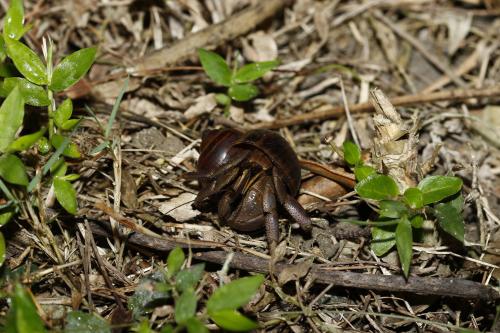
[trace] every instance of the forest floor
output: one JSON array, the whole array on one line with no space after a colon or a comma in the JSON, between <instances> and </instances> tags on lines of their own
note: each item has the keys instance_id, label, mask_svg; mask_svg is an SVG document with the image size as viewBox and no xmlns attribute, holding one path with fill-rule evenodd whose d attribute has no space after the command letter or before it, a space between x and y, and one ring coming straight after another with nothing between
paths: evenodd
<instances>
[{"instance_id":1,"label":"forest floor","mask_svg":"<svg viewBox=\"0 0 500 333\"><path fill-rule=\"evenodd\" d=\"M219 285L257 271L265 274L266 280L242 313L256 320L265 332L449 332L459 330L500 331L497 308L500 271L500 2L493 0L431 1L398 0L390 1L236 0L134 1L25 1L26 20L33 24L24 41L41 54L42 37L52 38L57 58L85 47L98 46L97 59L86 78L56 97L62 101L66 95L72 98L78 114L86 117L74 135L83 157L71 161L70 169L81 176L74 184L78 194L78 213L73 217L54 203L44 208L50 233L22 214L3 229L7 244L6 270L19 273L32 293L39 312L50 329L61 329L67 312L78 309L95 313L112 323L116 331L139 324L143 318L154 332L174 321L175 305L170 301L146 313L137 313L137 306L159 297L151 276L165 269L167 255L177 244L185 249L187 266L205 262L205 272L196 290L199 316L209 329L217 328L205 315L205 301ZM374 220L374 202L364 202L350 186L328 183L325 193L310 184L315 175L304 169L299 200L313 221L312 233L304 233L280 210L281 242L275 257L270 257L264 232L240 233L220 223L216 211L198 211L190 206L198 192L197 182L185 180L184 174L195 171L203 131L227 126L244 130L267 128L276 131L290 143L299 158L351 174L338 149L348 139L360 145L364 162L375 166L374 147L382 138L373 112L389 107L386 96L402 119L396 120L402 139L412 141L411 151L396 157L397 167L415 172L405 180L414 185L427 175L451 175L463 180L465 243L458 242L430 221L421 235L414 238L409 281L404 280L396 246L379 258L372 250L370 229L343 220ZM225 107L217 104L217 94L227 91L209 79L198 59L197 48L204 48L219 53L232 67L259 61L279 60L281 65L254 83L261 90L257 98ZM97 122L86 110L91 108L102 125L108 124L114 103L128 82L111 132L112 148L92 155L91 151L105 140ZM32 110L32 122L43 119ZM385 165L377 171L391 173ZM125 310L135 306L133 316Z\"/></svg>"}]
</instances>

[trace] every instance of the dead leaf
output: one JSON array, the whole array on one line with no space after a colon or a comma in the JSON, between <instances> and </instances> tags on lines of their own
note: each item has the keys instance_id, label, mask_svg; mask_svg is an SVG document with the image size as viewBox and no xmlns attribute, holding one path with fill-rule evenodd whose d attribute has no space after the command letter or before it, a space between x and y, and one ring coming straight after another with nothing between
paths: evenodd
<instances>
[{"instance_id":1,"label":"dead leaf","mask_svg":"<svg viewBox=\"0 0 500 333\"><path fill-rule=\"evenodd\" d=\"M274 266L275 264L280 261L283 260L286 254L287 243L286 241L282 241L282 242L278 244L275 250L271 259L271 263L274 268Z\"/></svg>"},{"instance_id":2,"label":"dead leaf","mask_svg":"<svg viewBox=\"0 0 500 333\"><path fill-rule=\"evenodd\" d=\"M121 186L121 201L127 208L134 209L138 207L137 192L137 185L134 178L127 170L123 169L122 171Z\"/></svg>"},{"instance_id":3,"label":"dead leaf","mask_svg":"<svg viewBox=\"0 0 500 333\"><path fill-rule=\"evenodd\" d=\"M174 39L182 39L184 36L184 29L182 25L175 17L169 16L168 21L169 26L171 35Z\"/></svg>"},{"instance_id":4,"label":"dead leaf","mask_svg":"<svg viewBox=\"0 0 500 333\"><path fill-rule=\"evenodd\" d=\"M97 99L104 100L108 104L113 105L116 99L120 93L123 88L125 79L121 80L115 80L99 84L93 87L92 93L93 92ZM141 80L136 78L130 78L129 81L128 88L126 92L129 92L135 90L141 86Z\"/></svg>"},{"instance_id":5,"label":"dead leaf","mask_svg":"<svg viewBox=\"0 0 500 333\"><path fill-rule=\"evenodd\" d=\"M190 106L185 112L184 114L187 119L191 119L200 115L212 111L216 107L217 103L215 98L215 94L211 93L206 95L198 97L195 101L195 104Z\"/></svg>"},{"instance_id":6,"label":"dead leaf","mask_svg":"<svg viewBox=\"0 0 500 333\"><path fill-rule=\"evenodd\" d=\"M301 187L301 191L305 191L318 195L316 196L305 193L300 195L298 198L298 202L303 206L324 202L323 200L318 197L323 197L326 199L332 200L341 196L347 193L345 189L337 183L331 180L320 176L316 176L310 179L309 179L303 183Z\"/></svg>"},{"instance_id":7,"label":"dead leaf","mask_svg":"<svg viewBox=\"0 0 500 333\"><path fill-rule=\"evenodd\" d=\"M236 122L239 123L243 123L244 121L244 110L241 108L236 107L232 105L231 106L229 111L230 115L230 118Z\"/></svg>"},{"instance_id":8,"label":"dead leaf","mask_svg":"<svg viewBox=\"0 0 500 333\"><path fill-rule=\"evenodd\" d=\"M195 0L188 0L184 2L186 3L185 4L188 8L189 9L190 17L194 22L194 24L190 32L194 32L199 31L207 27L208 25L202 14L203 10L200 2ZM169 1L166 3L175 3L175 1Z\"/></svg>"},{"instance_id":9,"label":"dead leaf","mask_svg":"<svg viewBox=\"0 0 500 333\"><path fill-rule=\"evenodd\" d=\"M269 61L277 59L278 55L278 50L277 43L271 35L267 34L262 31L259 31L255 33L248 36L248 39L243 39L243 54L247 60L254 62L265 61Z\"/></svg>"},{"instance_id":10,"label":"dead leaf","mask_svg":"<svg viewBox=\"0 0 500 333\"><path fill-rule=\"evenodd\" d=\"M168 135L166 138L160 130L154 127L150 127L142 130L132 135L131 141L138 147L144 149L151 149L164 151L168 155L174 155L180 152L185 146L183 142L177 137L173 135Z\"/></svg>"},{"instance_id":11,"label":"dead leaf","mask_svg":"<svg viewBox=\"0 0 500 333\"><path fill-rule=\"evenodd\" d=\"M288 266L280 272L278 279L279 285L283 285L290 281L297 280L305 276L309 271L312 266L314 258L311 258L297 264Z\"/></svg>"},{"instance_id":12,"label":"dead leaf","mask_svg":"<svg viewBox=\"0 0 500 333\"><path fill-rule=\"evenodd\" d=\"M135 113L146 117L150 119L156 120L163 116L165 111L158 103L153 103L147 99L141 98L133 98L129 100L123 101L122 106L127 109L131 110Z\"/></svg>"},{"instance_id":13,"label":"dead leaf","mask_svg":"<svg viewBox=\"0 0 500 333\"><path fill-rule=\"evenodd\" d=\"M399 45L398 40L391 29L384 24L375 19L370 21L371 25L375 31L377 39L380 43L382 47L381 48L387 58L392 64L396 65L398 61Z\"/></svg>"},{"instance_id":14,"label":"dead leaf","mask_svg":"<svg viewBox=\"0 0 500 333\"><path fill-rule=\"evenodd\" d=\"M127 330L126 328L131 321L132 319L132 311L128 310L123 307L119 306L118 306L112 311L111 316L111 323L114 328L112 329L112 333L117 333L126 332Z\"/></svg>"},{"instance_id":15,"label":"dead leaf","mask_svg":"<svg viewBox=\"0 0 500 333\"><path fill-rule=\"evenodd\" d=\"M76 27L81 28L87 26L90 15L92 11L97 5L97 0L82 0L80 1L70 1L66 2L65 6L65 10L67 14L66 17L68 17Z\"/></svg>"},{"instance_id":16,"label":"dead leaf","mask_svg":"<svg viewBox=\"0 0 500 333\"><path fill-rule=\"evenodd\" d=\"M91 93L93 88L92 85L87 79L84 78L80 80L75 84L65 91L67 96L72 99L78 99L86 96L90 94Z\"/></svg>"},{"instance_id":17,"label":"dead leaf","mask_svg":"<svg viewBox=\"0 0 500 333\"><path fill-rule=\"evenodd\" d=\"M183 222L191 219L199 215L200 212L192 208L191 205L197 195L190 193L184 193L170 200L161 204L159 208L160 212L173 218L179 222Z\"/></svg>"},{"instance_id":18,"label":"dead leaf","mask_svg":"<svg viewBox=\"0 0 500 333\"><path fill-rule=\"evenodd\" d=\"M483 258L482 260L488 263L498 266L500 266L500 231L496 231L493 235L487 249L486 248L486 253ZM500 279L500 269L497 268L493 271L493 275L496 279Z\"/></svg>"},{"instance_id":19,"label":"dead leaf","mask_svg":"<svg viewBox=\"0 0 500 333\"><path fill-rule=\"evenodd\" d=\"M483 109L482 116L481 120L474 119L470 122L470 126L477 132L487 141L496 147L500 149L500 121L498 116L500 113L500 106L488 105Z\"/></svg>"},{"instance_id":20,"label":"dead leaf","mask_svg":"<svg viewBox=\"0 0 500 333\"><path fill-rule=\"evenodd\" d=\"M326 42L328 38L329 32L329 26L330 26L328 21L330 17L331 16L329 12L325 10L324 6L319 6L321 7L316 8L313 18L314 24L320 38L322 44Z\"/></svg>"},{"instance_id":21,"label":"dead leaf","mask_svg":"<svg viewBox=\"0 0 500 333\"><path fill-rule=\"evenodd\" d=\"M453 55L459 48L461 43L469 33L471 27L473 14L461 11L445 11L443 14L443 19L446 24L448 28L448 54Z\"/></svg>"}]
</instances>

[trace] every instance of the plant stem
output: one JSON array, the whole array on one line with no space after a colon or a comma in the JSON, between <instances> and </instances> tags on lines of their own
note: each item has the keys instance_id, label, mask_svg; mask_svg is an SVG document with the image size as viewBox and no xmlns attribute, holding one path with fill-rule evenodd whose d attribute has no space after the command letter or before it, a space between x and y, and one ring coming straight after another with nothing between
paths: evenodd
<instances>
[{"instance_id":1,"label":"plant stem","mask_svg":"<svg viewBox=\"0 0 500 333\"><path fill-rule=\"evenodd\" d=\"M14 202L17 202L16 198L13 195L10 191L9 189L4 182L0 179L0 189L5 195L8 199Z\"/></svg>"},{"instance_id":2,"label":"plant stem","mask_svg":"<svg viewBox=\"0 0 500 333\"><path fill-rule=\"evenodd\" d=\"M47 89L47 93L50 103L48 107L48 119L49 123L48 124L49 136L49 140L51 139L54 133L54 126L53 113L55 105L55 101L53 96L53 92L48 88Z\"/></svg>"},{"instance_id":3,"label":"plant stem","mask_svg":"<svg viewBox=\"0 0 500 333\"><path fill-rule=\"evenodd\" d=\"M55 109L55 102L54 98L53 93L47 85L47 93L50 103L48 107L49 131L49 139L51 139L54 133L54 129L53 112ZM49 37L49 44L47 52L47 57L46 61L47 65L47 72L48 84L50 85L53 69L52 59L53 55L53 42Z\"/></svg>"}]
</instances>

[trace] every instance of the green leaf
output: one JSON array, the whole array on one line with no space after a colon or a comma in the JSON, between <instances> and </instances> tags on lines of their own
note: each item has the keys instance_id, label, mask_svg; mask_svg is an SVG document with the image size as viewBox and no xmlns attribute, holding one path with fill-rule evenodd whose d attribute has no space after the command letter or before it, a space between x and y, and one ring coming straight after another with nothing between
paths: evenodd
<instances>
[{"instance_id":1,"label":"green leaf","mask_svg":"<svg viewBox=\"0 0 500 333\"><path fill-rule=\"evenodd\" d=\"M404 193L404 197L406 202L410 207L414 209L418 209L423 207L423 195L422 191L418 188L415 188L411 187L413 188L408 188Z\"/></svg>"},{"instance_id":2,"label":"green leaf","mask_svg":"<svg viewBox=\"0 0 500 333\"><path fill-rule=\"evenodd\" d=\"M65 175L67 171L68 166L64 159L65 158L61 158L51 166L50 171L53 177L61 177Z\"/></svg>"},{"instance_id":3,"label":"green leaf","mask_svg":"<svg viewBox=\"0 0 500 333\"><path fill-rule=\"evenodd\" d=\"M49 142L47 138L43 136L38 140L37 144L39 152L43 155L47 154L50 151L51 147Z\"/></svg>"},{"instance_id":4,"label":"green leaf","mask_svg":"<svg viewBox=\"0 0 500 333\"><path fill-rule=\"evenodd\" d=\"M2 61L3 63L7 56L7 49L6 51L5 41L2 35L0 35L0 59L1 63ZM7 77L12 75L6 75Z\"/></svg>"},{"instance_id":5,"label":"green leaf","mask_svg":"<svg viewBox=\"0 0 500 333\"><path fill-rule=\"evenodd\" d=\"M190 318L194 317L196 311L197 303L197 299L193 288L187 288L175 302L175 319L178 324L182 324L186 322Z\"/></svg>"},{"instance_id":6,"label":"green leaf","mask_svg":"<svg viewBox=\"0 0 500 333\"><path fill-rule=\"evenodd\" d=\"M160 332L161 333L175 333L175 331L173 326L169 324L168 324L164 326L163 326ZM188 333L192 333L189 331L189 327L188 329ZM188 326L188 324L185 325Z\"/></svg>"},{"instance_id":7,"label":"green leaf","mask_svg":"<svg viewBox=\"0 0 500 333\"><path fill-rule=\"evenodd\" d=\"M225 94L221 93L219 93L215 95L215 98L218 104L221 105L226 106L230 104L231 104L231 100L229 96Z\"/></svg>"},{"instance_id":8,"label":"green leaf","mask_svg":"<svg viewBox=\"0 0 500 333\"><path fill-rule=\"evenodd\" d=\"M150 328L150 324L148 320L147 319L143 319L140 323L136 324L131 327L130 331L138 333L156 333ZM173 331L170 332L173 333Z\"/></svg>"},{"instance_id":9,"label":"green leaf","mask_svg":"<svg viewBox=\"0 0 500 333\"><path fill-rule=\"evenodd\" d=\"M358 220L342 219L338 219L339 222L350 223L357 225L370 226L380 227L385 226L394 226L398 224L398 219L386 219L375 221L369 221L371 220L364 221Z\"/></svg>"},{"instance_id":10,"label":"green leaf","mask_svg":"<svg viewBox=\"0 0 500 333\"><path fill-rule=\"evenodd\" d=\"M183 251L180 247L176 247L170 252L168 257L167 260L167 275L169 278L175 276L180 269L185 259L185 256Z\"/></svg>"},{"instance_id":11,"label":"green leaf","mask_svg":"<svg viewBox=\"0 0 500 333\"><path fill-rule=\"evenodd\" d=\"M11 299L9 313L7 314L6 325L6 332L11 333L42 333L47 332L45 328L42 320L38 314L35 306L29 294L20 284L16 284L15 286L13 295Z\"/></svg>"},{"instance_id":12,"label":"green leaf","mask_svg":"<svg viewBox=\"0 0 500 333\"><path fill-rule=\"evenodd\" d=\"M380 200L388 199L394 197L395 197L399 194L399 190L397 185L395 181L390 177L385 175L379 174L372 174L366 178L356 184L355 190L361 197L369 199Z\"/></svg>"},{"instance_id":13,"label":"green leaf","mask_svg":"<svg viewBox=\"0 0 500 333\"><path fill-rule=\"evenodd\" d=\"M6 249L5 240L3 235L0 231L0 266L2 266L5 260L6 256Z\"/></svg>"},{"instance_id":14,"label":"green leaf","mask_svg":"<svg viewBox=\"0 0 500 333\"><path fill-rule=\"evenodd\" d=\"M68 181L59 178L55 178L53 183L56 197L58 201L65 210L69 213L75 215L77 211L77 207L76 192L73 187Z\"/></svg>"},{"instance_id":15,"label":"green leaf","mask_svg":"<svg viewBox=\"0 0 500 333\"><path fill-rule=\"evenodd\" d=\"M4 62L0 64L0 77L9 78L7 77L12 77L16 75L17 71L13 65L13 64ZM2 46L0 46L0 61L3 61L2 57L2 53L4 53L4 59L6 55L5 52L5 46L1 43L3 43L3 40L1 36L0 38L0 44L2 44ZM3 48L3 52L2 52L2 48Z\"/></svg>"},{"instance_id":16,"label":"green leaf","mask_svg":"<svg viewBox=\"0 0 500 333\"><path fill-rule=\"evenodd\" d=\"M143 278L133 294L127 301L128 309L132 311L133 317L134 319L138 319L145 313L150 311L156 304L165 304L165 301L169 299L171 286L157 281L155 272L151 277Z\"/></svg>"},{"instance_id":17,"label":"green leaf","mask_svg":"<svg viewBox=\"0 0 500 333\"><path fill-rule=\"evenodd\" d=\"M428 176L421 181L418 185L418 187L421 191L423 195L423 205L427 205L433 203L438 202L460 191L463 183L461 179L457 177L449 176Z\"/></svg>"},{"instance_id":18,"label":"green leaf","mask_svg":"<svg viewBox=\"0 0 500 333\"><path fill-rule=\"evenodd\" d=\"M406 278L408 277L412 256L412 244L413 246L412 228L410 222L407 217L403 217L400 221L396 228L396 233L395 233L397 249L403 272Z\"/></svg>"},{"instance_id":19,"label":"green leaf","mask_svg":"<svg viewBox=\"0 0 500 333\"><path fill-rule=\"evenodd\" d=\"M52 75L52 79L49 88L54 91L58 92L68 88L80 80L88 71L94 62L97 50L95 47L80 49L66 57L56 66Z\"/></svg>"},{"instance_id":20,"label":"green leaf","mask_svg":"<svg viewBox=\"0 0 500 333\"><path fill-rule=\"evenodd\" d=\"M453 202L454 200L451 201L437 204L434 208L434 214L436 217L441 228L446 232L458 240L463 243L464 241L464 222L462 214L462 209L457 209L457 204ZM457 198L462 198L462 196L458 196Z\"/></svg>"},{"instance_id":21,"label":"green leaf","mask_svg":"<svg viewBox=\"0 0 500 333\"><path fill-rule=\"evenodd\" d=\"M111 333L111 328L107 321L100 317L94 313L87 313L80 311L71 311L66 316L66 324L64 332L67 333L85 333L89 332L96 333Z\"/></svg>"},{"instance_id":22,"label":"green leaf","mask_svg":"<svg viewBox=\"0 0 500 333\"><path fill-rule=\"evenodd\" d=\"M32 83L24 78L14 77L9 77L4 80L2 89L1 96L4 97L9 93L17 86L19 86L20 91L25 103L32 106L48 106L50 103L47 93L43 87L37 85Z\"/></svg>"},{"instance_id":23,"label":"green leaf","mask_svg":"<svg viewBox=\"0 0 500 333\"><path fill-rule=\"evenodd\" d=\"M210 318L220 327L227 330L234 331L240 331L238 332L249 331L258 328L258 324L244 316L236 310L226 309L228 310L222 310L209 314Z\"/></svg>"},{"instance_id":24,"label":"green leaf","mask_svg":"<svg viewBox=\"0 0 500 333\"><path fill-rule=\"evenodd\" d=\"M80 175L78 174L73 173L71 174L70 174L63 176L60 177L61 179L71 182L76 180L80 178Z\"/></svg>"},{"instance_id":25,"label":"green leaf","mask_svg":"<svg viewBox=\"0 0 500 333\"><path fill-rule=\"evenodd\" d=\"M376 171L373 167L362 165L358 166L357 165L354 169L354 172L356 179L358 182L363 180L369 176L376 173Z\"/></svg>"},{"instance_id":26,"label":"green leaf","mask_svg":"<svg viewBox=\"0 0 500 333\"><path fill-rule=\"evenodd\" d=\"M386 226L382 227L372 227L372 235L371 248L378 257L382 256L388 252L396 243L395 238L395 226Z\"/></svg>"},{"instance_id":27,"label":"green leaf","mask_svg":"<svg viewBox=\"0 0 500 333\"><path fill-rule=\"evenodd\" d=\"M343 144L344 160L350 165L356 165L360 163L361 159L361 151L359 147L354 143L351 141L345 141Z\"/></svg>"},{"instance_id":28,"label":"green leaf","mask_svg":"<svg viewBox=\"0 0 500 333\"><path fill-rule=\"evenodd\" d=\"M118 111L119 110L119 106L124 95L128 87L129 81L129 77L127 76L121 89L114 103L111 114L108 121L105 131L105 139L109 139L112 127Z\"/></svg>"},{"instance_id":29,"label":"green leaf","mask_svg":"<svg viewBox=\"0 0 500 333\"><path fill-rule=\"evenodd\" d=\"M204 263L194 265L187 269L180 271L176 276L176 286L179 291L183 291L189 288L194 288L203 275L205 266Z\"/></svg>"},{"instance_id":30,"label":"green leaf","mask_svg":"<svg viewBox=\"0 0 500 333\"><path fill-rule=\"evenodd\" d=\"M82 120L80 119L70 119L66 121L60 126L60 129L65 130L71 130Z\"/></svg>"},{"instance_id":31,"label":"green leaf","mask_svg":"<svg viewBox=\"0 0 500 333\"><path fill-rule=\"evenodd\" d=\"M236 83L245 83L250 82L262 77L269 71L273 69L279 65L279 60L275 60L271 61L259 62L248 64L240 68L234 75L233 80Z\"/></svg>"},{"instance_id":32,"label":"green leaf","mask_svg":"<svg viewBox=\"0 0 500 333\"><path fill-rule=\"evenodd\" d=\"M16 156L12 154L5 154L0 157L0 177L9 183L18 185L27 186L29 182L25 167L22 161Z\"/></svg>"},{"instance_id":33,"label":"green leaf","mask_svg":"<svg viewBox=\"0 0 500 333\"><path fill-rule=\"evenodd\" d=\"M43 127L40 130L34 133L25 135L18 138L13 142L11 143L7 149L8 152L23 151L27 150L28 149L34 145L44 134L47 128Z\"/></svg>"},{"instance_id":34,"label":"green leaf","mask_svg":"<svg viewBox=\"0 0 500 333\"><path fill-rule=\"evenodd\" d=\"M60 157L67 148L70 147L70 137L63 137L63 139L59 146L42 168L42 173L37 173L32 179L27 187L27 191L30 192L34 189L41 180L42 176L47 174L55 162L56 163ZM71 131L70 135L79 127L77 126ZM44 137L40 138L43 139ZM53 139L55 135L54 134Z\"/></svg>"},{"instance_id":35,"label":"green leaf","mask_svg":"<svg viewBox=\"0 0 500 333\"><path fill-rule=\"evenodd\" d=\"M452 197L451 198L446 200L446 202L449 202L457 211L462 212L464 207L464 197L460 194L462 193L458 193Z\"/></svg>"},{"instance_id":36,"label":"green leaf","mask_svg":"<svg viewBox=\"0 0 500 333\"><path fill-rule=\"evenodd\" d=\"M73 111L73 106L71 98L67 98L60 104L54 112L53 114L53 118L55 123L57 127L61 128L65 122L69 120L71 116Z\"/></svg>"},{"instance_id":37,"label":"green leaf","mask_svg":"<svg viewBox=\"0 0 500 333\"><path fill-rule=\"evenodd\" d=\"M11 143L13 141L18 130L21 126L23 122L24 114L24 106L23 99L19 90L16 86L10 93L6 99L5 99L0 108L0 122L2 129L0 132L0 152L5 152L6 149Z\"/></svg>"},{"instance_id":38,"label":"green leaf","mask_svg":"<svg viewBox=\"0 0 500 333\"><path fill-rule=\"evenodd\" d=\"M209 313L217 312L221 310L236 309L248 303L252 297L253 297L264 280L263 275L256 275L254 276L244 277L233 281L217 289L207 301L207 309Z\"/></svg>"},{"instance_id":39,"label":"green leaf","mask_svg":"<svg viewBox=\"0 0 500 333\"><path fill-rule=\"evenodd\" d=\"M23 0L11 0L6 15L4 19L4 27L3 33L6 38L11 38L17 40L21 38L25 31L23 25L24 17Z\"/></svg>"},{"instance_id":40,"label":"green leaf","mask_svg":"<svg viewBox=\"0 0 500 333\"><path fill-rule=\"evenodd\" d=\"M89 154L91 155L95 155L99 153L105 149L110 148L111 143L109 142L111 141L105 141L103 142L91 150Z\"/></svg>"},{"instance_id":41,"label":"green leaf","mask_svg":"<svg viewBox=\"0 0 500 333\"><path fill-rule=\"evenodd\" d=\"M410 222L412 226L412 227L417 229L422 228L424 223L424 219L422 215L415 215L415 216L411 218Z\"/></svg>"},{"instance_id":42,"label":"green leaf","mask_svg":"<svg viewBox=\"0 0 500 333\"><path fill-rule=\"evenodd\" d=\"M216 83L225 86L230 86L231 82L232 73L225 61L221 56L216 53L200 48L198 51L199 58L202 66L207 75Z\"/></svg>"},{"instance_id":43,"label":"green leaf","mask_svg":"<svg viewBox=\"0 0 500 333\"><path fill-rule=\"evenodd\" d=\"M42 61L34 51L33 51L27 46L16 40L10 38L5 40L8 55L11 58L19 72L28 80L38 85L43 85L47 84L46 68Z\"/></svg>"},{"instance_id":44,"label":"green leaf","mask_svg":"<svg viewBox=\"0 0 500 333\"><path fill-rule=\"evenodd\" d=\"M380 202L380 212L379 210L380 217L391 218L398 218L405 214L408 214L408 210L406 206L406 205L399 201L388 200L384 200Z\"/></svg>"},{"instance_id":45,"label":"green leaf","mask_svg":"<svg viewBox=\"0 0 500 333\"><path fill-rule=\"evenodd\" d=\"M76 144L70 142L67 147L63 150L63 155L72 158L79 158L82 156L81 155L78 148ZM65 137L59 134L54 134L52 137L51 142L52 146L57 149L62 145L65 139Z\"/></svg>"},{"instance_id":46,"label":"green leaf","mask_svg":"<svg viewBox=\"0 0 500 333\"><path fill-rule=\"evenodd\" d=\"M5 209L0 212L0 226L2 226L8 223L13 216L14 214L14 210L11 206L10 208Z\"/></svg>"},{"instance_id":47,"label":"green leaf","mask_svg":"<svg viewBox=\"0 0 500 333\"><path fill-rule=\"evenodd\" d=\"M207 333L209 332L207 328L196 318L190 318L184 323L187 329L188 333Z\"/></svg>"},{"instance_id":48,"label":"green leaf","mask_svg":"<svg viewBox=\"0 0 500 333\"><path fill-rule=\"evenodd\" d=\"M231 98L237 101L244 102L242 101L247 101L253 98L259 94L259 90L258 89L255 85L251 84L236 84L238 85L233 85L229 87L228 93Z\"/></svg>"}]
</instances>

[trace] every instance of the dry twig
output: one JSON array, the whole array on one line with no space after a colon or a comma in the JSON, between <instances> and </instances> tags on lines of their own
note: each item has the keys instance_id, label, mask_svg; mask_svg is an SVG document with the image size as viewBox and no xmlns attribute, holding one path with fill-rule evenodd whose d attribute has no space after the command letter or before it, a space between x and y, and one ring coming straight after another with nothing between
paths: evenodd
<instances>
[{"instance_id":1,"label":"dry twig","mask_svg":"<svg viewBox=\"0 0 500 333\"><path fill-rule=\"evenodd\" d=\"M482 89L460 89L431 93L406 95L392 98L390 101L394 106L405 106L444 101L461 101L473 98L483 98L496 97L500 96L500 86L493 86ZM302 124L330 119L339 117L345 115L344 107L340 106L335 107L333 106L328 107L322 106L321 108L309 113L299 114L286 119L259 123L250 128L268 128L270 129ZM349 107L351 113L357 113L373 111L373 105L369 102L355 104Z\"/></svg>"}]
</instances>

